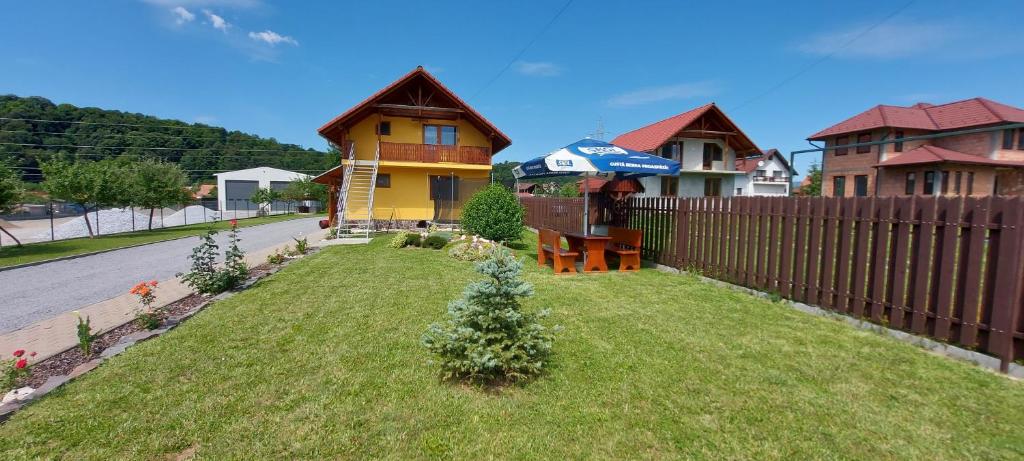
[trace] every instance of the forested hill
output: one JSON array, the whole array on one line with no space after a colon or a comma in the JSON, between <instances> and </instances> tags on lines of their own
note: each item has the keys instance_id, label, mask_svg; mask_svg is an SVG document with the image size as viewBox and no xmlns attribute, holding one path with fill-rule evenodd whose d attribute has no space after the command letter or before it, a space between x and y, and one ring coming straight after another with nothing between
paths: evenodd
<instances>
[{"instance_id":1,"label":"forested hill","mask_svg":"<svg viewBox=\"0 0 1024 461\"><path fill-rule=\"evenodd\" d=\"M32 182L40 181L38 166L49 159L92 160L121 157L134 160L146 157L159 158L180 164L194 182L212 178L212 173L262 166L266 166L314 174L337 165L338 153L304 149L297 145L280 143L272 139L202 124L192 124L140 114L94 108L82 108L67 104L56 104L42 97L20 97L12 95L0 95L0 158L12 161L23 173L23 179Z\"/></svg>"}]
</instances>

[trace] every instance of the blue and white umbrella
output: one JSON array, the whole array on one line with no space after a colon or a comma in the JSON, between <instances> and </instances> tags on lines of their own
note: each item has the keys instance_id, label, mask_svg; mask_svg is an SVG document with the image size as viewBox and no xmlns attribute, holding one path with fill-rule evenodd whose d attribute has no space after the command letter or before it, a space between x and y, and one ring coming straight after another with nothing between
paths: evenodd
<instances>
[{"instance_id":1,"label":"blue and white umbrella","mask_svg":"<svg viewBox=\"0 0 1024 461\"><path fill-rule=\"evenodd\" d=\"M563 176L598 176L608 178L631 178L656 175L677 175L681 166L678 162L641 152L627 149L602 141L591 139L584 139L557 150L525 162L512 171L516 179Z\"/></svg>"},{"instance_id":2,"label":"blue and white umbrella","mask_svg":"<svg viewBox=\"0 0 1024 461\"><path fill-rule=\"evenodd\" d=\"M586 138L545 155L530 160L513 169L513 174L517 181L521 179L566 176L583 176L585 186L590 187L587 178L597 176L609 179L618 178L623 179L659 175L677 175L680 169L679 162L637 151L627 149L602 141ZM584 234L589 234L589 193L584 193Z\"/></svg>"}]
</instances>

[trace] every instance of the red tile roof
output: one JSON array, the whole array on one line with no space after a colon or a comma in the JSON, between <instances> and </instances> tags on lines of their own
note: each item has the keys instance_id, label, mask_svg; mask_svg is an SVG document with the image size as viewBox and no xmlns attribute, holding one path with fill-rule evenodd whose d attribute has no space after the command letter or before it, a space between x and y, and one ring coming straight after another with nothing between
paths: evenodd
<instances>
[{"instance_id":1,"label":"red tile roof","mask_svg":"<svg viewBox=\"0 0 1024 461\"><path fill-rule=\"evenodd\" d=\"M877 167L887 167L904 166L947 162L952 163L1008 167L1019 167L1024 168L1024 162L1019 161L997 160L975 155L967 154L931 145L925 145L906 152L875 165Z\"/></svg>"},{"instance_id":2,"label":"red tile roof","mask_svg":"<svg viewBox=\"0 0 1024 461\"><path fill-rule=\"evenodd\" d=\"M588 178L587 183L588 189L590 193L596 193L600 192L602 187L609 182L607 180L600 178ZM580 180L576 182L578 186L578 190L581 195L584 191L584 180Z\"/></svg>"},{"instance_id":3,"label":"red tile roof","mask_svg":"<svg viewBox=\"0 0 1024 461\"><path fill-rule=\"evenodd\" d=\"M1024 110L979 97L940 105L919 103L909 107L879 105L810 136L808 140L820 140L826 137L884 127L918 129L930 131L952 130L1001 123L1024 123Z\"/></svg>"},{"instance_id":4,"label":"red tile roof","mask_svg":"<svg viewBox=\"0 0 1024 461\"><path fill-rule=\"evenodd\" d=\"M450 98L465 111L470 121L485 131L492 131L495 135L492 144L492 155L496 154L501 150L511 144L511 139L495 126L444 85L440 81L421 66L419 66L325 124L318 129L318 133L323 137L333 142L339 143L336 139L332 139L331 133L334 128L358 120L351 120L364 109L385 96L420 75L437 88L446 96ZM361 120L364 117L357 117Z\"/></svg>"},{"instance_id":5,"label":"red tile roof","mask_svg":"<svg viewBox=\"0 0 1024 461\"><path fill-rule=\"evenodd\" d=\"M713 102L699 107L623 134L613 139L611 143L628 149L640 151L651 151L659 147L681 130L692 124L705 114L712 112L721 117L724 122L729 125L737 132L741 142L752 147L752 150L757 150L756 146Z\"/></svg>"},{"instance_id":6,"label":"red tile roof","mask_svg":"<svg viewBox=\"0 0 1024 461\"><path fill-rule=\"evenodd\" d=\"M735 170L749 173L756 170L759 166L758 161L763 159L766 160L770 159L772 156L776 156L784 166L792 170L784 155L776 149L772 148L767 150L762 150L759 156L743 158L739 158L735 160ZM796 174L794 170L792 173Z\"/></svg>"}]
</instances>

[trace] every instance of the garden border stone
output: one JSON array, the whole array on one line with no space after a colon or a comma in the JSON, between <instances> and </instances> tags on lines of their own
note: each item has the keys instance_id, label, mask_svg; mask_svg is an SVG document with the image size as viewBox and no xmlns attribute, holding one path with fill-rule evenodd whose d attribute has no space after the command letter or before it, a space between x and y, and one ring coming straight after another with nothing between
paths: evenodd
<instances>
[{"instance_id":1,"label":"garden border stone","mask_svg":"<svg viewBox=\"0 0 1024 461\"><path fill-rule=\"evenodd\" d=\"M12 402L0 405L0 424L9 419L15 412L34 401L39 399L69 382L95 369L107 360L120 354L129 348L141 342L161 336L173 329L188 319L217 301L226 299L253 286L263 279L276 273L294 261L313 255L319 248L312 248L302 257L289 257L283 263L247 280L236 289L224 292L212 297L181 314L167 319L164 326L154 330L137 332L122 337L118 342L103 350L98 357L75 367L68 375L50 376L40 387L33 390L25 400Z\"/></svg>"}]
</instances>

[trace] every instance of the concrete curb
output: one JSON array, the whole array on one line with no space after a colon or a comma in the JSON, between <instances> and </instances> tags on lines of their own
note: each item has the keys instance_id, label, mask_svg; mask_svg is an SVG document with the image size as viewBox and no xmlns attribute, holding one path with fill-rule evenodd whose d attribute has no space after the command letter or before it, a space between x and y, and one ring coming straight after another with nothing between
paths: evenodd
<instances>
[{"instance_id":1,"label":"concrete curb","mask_svg":"<svg viewBox=\"0 0 1024 461\"><path fill-rule=\"evenodd\" d=\"M43 260L9 266L0 267L0 272L29 267L50 263L76 259L121 250L140 247L155 244L179 240L189 238L197 237L197 235L192 235L142 243L96 251L66 256Z\"/></svg>"},{"instance_id":2,"label":"concrete curb","mask_svg":"<svg viewBox=\"0 0 1024 461\"><path fill-rule=\"evenodd\" d=\"M1006 374L1000 372L1000 362L998 358L902 331L893 329L867 321L799 302L782 299L787 306L808 314L843 322L855 328L873 332L909 344L916 346L946 357L966 362L992 371L1001 376L1008 376L1015 379L1024 379L1024 366L1011 363ZM696 274L689 274L697 277L702 282L741 292L764 299L770 299L769 294L752 289ZM682 274L687 272L671 267L658 264L651 264L655 268L661 271L676 274Z\"/></svg>"},{"instance_id":3,"label":"concrete curb","mask_svg":"<svg viewBox=\"0 0 1024 461\"><path fill-rule=\"evenodd\" d=\"M155 330L141 331L124 336L118 342L103 350L98 357L77 366L68 375L52 376L38 388L34 390L23 400L10 402L0 406L0 423L5 422L17 411L67 383L97 368L106 361L121 354L131 347L142 342L158 337L172 330L217 301L227 299L255 285L260 281L276 273L293 262L313 254L312 252L301 257L287 259L281 264L270 269L265 273L259 276L248 280L234 290L224 292L210 298L184 313L178 316L168 318L164 326Z\"/></svg>"}]
</instances>

